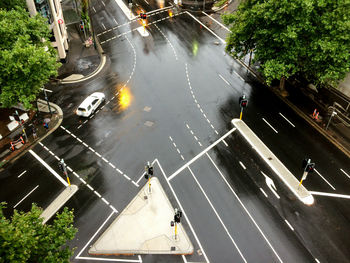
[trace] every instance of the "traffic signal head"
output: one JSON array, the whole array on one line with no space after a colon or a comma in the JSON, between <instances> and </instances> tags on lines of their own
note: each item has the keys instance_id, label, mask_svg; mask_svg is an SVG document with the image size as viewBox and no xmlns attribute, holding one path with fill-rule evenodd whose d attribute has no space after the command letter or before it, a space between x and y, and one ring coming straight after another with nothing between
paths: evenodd
<instances>
[{"instance_id":1,"label":"traffic signal head","mask_svg":"<svg viewBox=\"0 0 350 263\"><path fill-rule=\"evenodd\" d=\"M149 175L153 175L153 167L152 166L148 168L148 173Z\"/></svg>"},{"instance_id":2,"label":"traffic signal head","mask_svg":"<svg viewBox=\"0 0 350 263\"><path fill-rule=\"evenodd\" d=\"M148 179L149 177L148 173L145 173L145 179Z\"/></svg>"},{"instance_id":3,"label":"traffic signal head","mask_svg":"<svg viewBox=\"0 0 350 263\"><path fill-rule=\"evenodd\" d=\"M247 107L248 101L247 99L242 99L240 102L240 107L244 108Z\"/></svg>"},{"instance_id":4,"label":"traffic signal head","mask_svg":"<svg viewBox=\"0 0 350 263\"><path fill-rule=\"evenodd\" d=\"M309 173L313 172L314 171L315 163L308 163L305 168L305 171Z\"/></svg>"},{"instance_id":5,"label":"traffic signal head","mask_svg":"<svg viewBox=\"0 0 350 263\"><path fill-rule=\"evenodd\" d=\"M146 14L141 12L140 15L141 20L142 19L146 19L147 17L147 15Z\"/></svg>"}]
</instances>

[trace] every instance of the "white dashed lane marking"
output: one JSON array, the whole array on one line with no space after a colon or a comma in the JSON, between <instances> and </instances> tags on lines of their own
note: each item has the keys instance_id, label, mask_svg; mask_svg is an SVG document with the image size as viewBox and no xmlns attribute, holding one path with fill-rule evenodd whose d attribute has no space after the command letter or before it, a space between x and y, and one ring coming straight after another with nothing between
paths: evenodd
<instances>
[{"instance_id":1,"label":"white dashed lane marking","mask_svg":"<svg viewBox=\"0 0 350 263\"><path fill-rule=\"evenodd\" d=\"M219 134L218 132L207 117L207 116L204 112L200 105L197 101L198 100L194 99L197 106L200 111L207 122L217 135ZM186 70L186 74L189 88L191 92L193 98L195 98L194 93L192 89L191 83L189 77L189 73L187 63L185 65ZM226 145L224 146L228 146L224 139L222 142Z\"/></svg>"},{"instance_id":2,"label":"white dashed lane marking","mask_svg":"<svg viewBox=\"0 0 350 263\"><path fill-rule=\"evenodd\" d=\"M74 171L73 170L70 166L67 166L67 169L75 176L85 185L97 196L107 205L111 204L104 198L103 198L101 194L99 194L96 190L95 191L91 185L90 185L83 179ZM61 159L57 156L45 146L40 142L38 143L47 151L53 153L54 157L59 160ZM110 206L110 207L113 211L118 212L113 206ZM61 126L66 132L67 130L65 128Z\"/></svg>"},{"instance_id":3,"label":"white dashed lane marking","mask_svg":"<svg viewBox=\"0 0 350 263\"><path fill-rule=\"evenodd\" d=\"M131 178L124 173L118 168L116 168L116 166L111 163L108 159L104 157L90 146L77 137L74 138L78 141L90 150L90 151L96 153L94 154L103 160L103 161L107 163L114 169L119 173L125 177L128 181L132 181L134 185L135 185L138 187L140 186L132 180L131 179ZM65 128L62 125L61 127L62 129L68 133L73 137L74 134L70 132ZM50 153L53 155L54 155L52 152Z\"/></svg>"}]
</instances>

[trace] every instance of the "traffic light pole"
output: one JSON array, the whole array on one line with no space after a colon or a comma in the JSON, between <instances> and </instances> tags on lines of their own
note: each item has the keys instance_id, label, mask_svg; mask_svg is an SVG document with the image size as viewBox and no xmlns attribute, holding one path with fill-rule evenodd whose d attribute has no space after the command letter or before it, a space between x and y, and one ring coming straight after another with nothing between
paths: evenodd
<instances>
[{"instance_id":1,"label":"traffic light pole","mask_svg":"<svg viewBox=\"0 0 350 263\"><path fill-rule=\"evenodd\" d=\"M298 190L299 188L302 184L303 180L305 180L308 174L308 172L306 171L304 171L302 177L298 186Z\"/></svg>"},{"instance_id":2,"label":"traffic light pole","mask_svg":"<svg viewBox=\"0 0 350 263\"><path fill-rule=\"evenodd\" d=\"M63 159L61 159L60 163L59 161L59 166L63 173L65 175L69 186L71 186L70 180L68 174L67 170L66 165Z\"/></svg>"},{"instance_id":3,"label":"traffic light pole","mask_svg":"<svg viewBox=\"0 0 350 263\"><path fill-rule=\"evenodd\" d=\"M240 116L240 120L242 120L243 111L243 107L241 107Z\"/></svg>"}]
</instances>

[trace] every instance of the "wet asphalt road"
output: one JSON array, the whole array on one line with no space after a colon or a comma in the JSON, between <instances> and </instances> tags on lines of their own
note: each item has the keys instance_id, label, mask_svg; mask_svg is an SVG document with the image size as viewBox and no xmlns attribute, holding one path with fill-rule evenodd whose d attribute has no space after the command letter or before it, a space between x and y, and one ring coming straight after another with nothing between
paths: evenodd
<instances>
[{"instance_id":1,"label":"wet asphalt road","mask_svg":"<svg viewBox=\"0 0 350 263\"><path fill-rule=\"evenodd\" d=\"M91 12L95 33L101 33L115 26L119 27L99 36L108 59L105 69L92 80L82 84L53 86L49 99L61 107L64 113L63 125L32 150L58 173L57 158L64 158L69 168L72 183L79 185L79 190L66 205L75 209L75 226L80 230L71 245L77 247L73 262L94 262L87 253L88 246L128 204L146 181L142 176L146 161L153 161L156 173L175 208L181 205L189 220L182 221L195 247L195 253L185 258L170 256L141 256L143 262L235 262L313 262L317 259L321 262L347 262L350 257L348 237L350 233L348 200L315 196L316 202L312 207L305 207L293 196L273 173L255 154L239 134L234 133L205 154L171 180L166 179L232 128L230 120L239 116L238 97L245 93L250 103L242 118L297 178L302 175L301 162L306 155L315 162L318 173L311 174L304 183L308 190L332 193L347 194L350 183L350 167L348 159L322 137L262 85L239 64L224 53L224 46L219 39L187 13L180 13L171 19L167 10L149 16L148 23L160 21L146 27L151 36L144 38L134 29L140 25L138 21L130 23L115 2L95 0ZM14 205L39 185L16 209L27 211L33 201L44 207L63 189L63 185L28 152L1 175L1 198L9 203L6 213L10 214ZM84 98L95 91L105 92L106 102L92 118L84 119L75 116L74 111ZM130 92L130 106L122 108L120 102L121 88ZM139 5L147 11L158 9L163 3L139 1ZM262 172L274 180L277 190L276 196L267 186ZM212 25L218 36L225 39L224 30ZM113 258L139 261L139 256ZM198 18L206 24L211 24L206 16ZM18 178L24 170L28 171Z\"/></svg>"}]
</instances>

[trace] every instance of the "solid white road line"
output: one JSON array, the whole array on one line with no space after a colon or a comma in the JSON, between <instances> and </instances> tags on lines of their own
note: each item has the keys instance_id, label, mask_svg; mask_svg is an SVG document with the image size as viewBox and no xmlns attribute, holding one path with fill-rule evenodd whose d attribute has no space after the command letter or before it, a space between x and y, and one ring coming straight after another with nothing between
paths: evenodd
<instances>
[{"instance_id":1,"label":"solid white road line","mask_svg":"<svg viewBox=\"0 0 350 263\"><path fill-rule=\"evenodd\" d=\"M265 196L267 199L268 196L265 191L261 188L259 188L261 191Z\"/></svg>"},{"instance_id":2,"label":"solid white road line","mask_svg":"<svg viewBox=\"0 0 350 263\"><path fill-rule=\"evenodd\" d=\"M314 195L326 196L331 197L336 197L341 198L350 199L350 195L337 194L331 193L320 192L314 191L310 191L311 194Z\"/></svg>"},{"instance_id":3,"label":"solid white road line","mask_svg":"<svg viewBox=\"0 0 350 263\"><path fill-rule=\"evenodd\" d=\"M230 84L222 75L218 74L221 79L228 85L230 86Z\"/></svg>"},{"instance_id":4,"label":"solid white road line","mask_svg":"<svg viewBox=\"0 0 350 263\"><path fill-rule=\"evenodd\" d=\"M180 173L185 169L191 164L201 157L203 155L208 151L214 147L219 143L225 138L229 136L232 132L236 130L236 128L233 128L225 134L220 138L201 152L191 160L184 165L176 171L170 176L166 179L169 181L173 179L174 177Z\"/></svg>"},{"instance_id":5,"label":"solid white road line","mask_svg":"<svg viewBox=\"0 0 350 263\"><path fill-rule=\"evenodd\" d=\"M96 10L93 6L92 8L96 14Z\"/></svg>"},{"instance_id":6,"label":"solid white road line","mask_svg":"<svg viewBox=\"0 0 350 263\"><path fill-rule=\"evenodd\" d=\"M208 202L215 214L218 219L223 227L227 235L228 235L232 242L235 247L242 258L244 262L247 262L241 251L231 235L223 221L210 200L199 182L193 173L189 166L187 167L191 174L193 178L196 182L202 193L204 195Z\"/></svg>"},{"instance_id":7,"label":"solid white road line","mask_svg":"<svg viewBox=\"0 0 350 263\"><path fill-rule=\"evenodd\" d=\"M106 28L104 24L103 23L102 21L101 24L104 30L106 30ZM90 118L92 118L91 116Z\"/></svg>"},{"instance_id":8,"label":"solid white road line","mask_svg":"<svg viewBox=\"0 0 350 263\"><path fill-rule=\"evenodd\" d=\"M210 154L206 154L215 167L219 173L221 177L229 188L233 194L249 217L258 230L265 240L277 258L281 263L283 263L282 259L279 256L274 248L256 222L245 206L231 186L225 177L212 159L209 155Z\"/></svg>"},{"instance_id":9,"label":"solid white road line","mask_svg":"<svg viewBox=\"0 0 350 263\"><path fill-rule=\"evenodd\" d=\"M195 238L200 249L201 250L206 261L208 263L210 262L199 240L197 235L194 230L191 223L188 218L186 213L175 192L168 179L163 169L158 160L159 159L154 160L156 161L169 187L178 205L184 216L184 217L188 223L188 225L192 232L194 237Z\"/></svg>"},{"instance_id":10,"label":"solid white road line","mask_svg":"<svg viewBox=\"0 0 350 263\"><path fill-rule=\"evenodd\" d=\"M111 217L115 212L113 211L103 223L100 227L91 238L78 254L76 257L76 259L79 258L79 257L81 254L86 248L89 244L95 237L104 226Z\"/></svg>"},{"instance_id":11,"label":"solid white road line","mask_svg":"<svg viewBox=\"0 0 350 263\"><path fill-rule=\"evenodd\" d=\"M54 91L46 89L42 88L40 88L41 90L52 93Z\"/></svg>"},{"instance_id":12,"label":"solid white road line","mask_svg":"<svg viewBox=\"0 0 350 263\"><path fill-rule=\"evenodd\" d=\"M246 169L246 168L244 164L240 161L239 162L239 163L242 167L245 171Z\"/></svg>"},{"instance_id":13,"label":"solid white road line","mask_svg":"<svg viewBox=\"0 0 350 263\"><path fill-rule=\"evenodd\" d=\"M290 121L281 113L279 111L279 115L283 117L292 127L295 127L295 125Z\"/></svg>"},{"instance_id":14,"label":"solid white road line","mask_svg":"<svg viewBox=\"0 0 350 263\"><path fill-rule=\"evenodd\" d=\"M147 0L143 0L148 4L149 6L149 2Z\"/></svg>"},{"instance_id":15,"label":"solid white road line","mask_svg":"<svg viewBox=\"0 0 350 263\"><path fill-rule=\"evenodd\" d=\"M275 133L279 133L278 132L277 130L273 128L274 127L263 118L261 119L271 128L271 130L272 128Z\"/></svg>"},{"instance_id":16,"label":"solid white road line","mask_svg":"<svg viewBox=\"0 0 350 263\"><path fill-rule=\"evenodd\" d=\"M105 1L101 1L101 3L105 6L106 6L104 2Z\"/></svg>"},{"instance_id":17,"label":"solid white road line","mask_svg":"<svg viewBox=\"0 0 350 263\"><path fill-rule=\"evenodd\" d=\"M341 169L339 170L343 173L350 179L350 175L346 173L343 169Z\"/></svg>"},{"instance_id":18,"label":"solid white road line","mask_svg":"<svg viewBox=\"0 0 350 263\"><path fill-rule=\"evenodd\" d=\"M244 82L246 81L235 71L232 72L237 76L239 77L237 78L239 78Z\"/></svg>"},{"instance_id":19,"label":"solid white road line","mask_svg":"<svg viewBox=\"0 0 350 263\"><path fill-rule=\"evenodd\" d=\"M205 25L195 17L187 11L184 12L186 13L199 23L211 33L216 37L224 44L226 43L225 40L224 40L221 38L215 33L211 30Z\"/></svg>"},{"instance_id":20,"label":"solid white road line","mask_svg":"<svg viewBox=\"0 0 350 263\"><path fill-rule=\"evenodd\" d=\"M229 32L230 32L229 28L228 28L224 25L212 17L206 13L202 11L203 14L207 16L218 24L222 27Z\"/></svg>"},{"instance_id":21,"label":"solid white road line","mask_svg":"<svg viewBox=\"0 0 350 263\"><path fill-rule=\"evenodd\" d=\"M40 186L38 185L33 189L23 198L12 208L15 208L24 200L33 192Z\"/></svg>"},{"instance_id":22,"label":"solid white road line","mask_svg":"<svg viewBox=\"0 0 350 263\"><path fill-rule=\"evenodd\" d=\"M68 183L59 175L43 160L34 152L31 150L28 151L45 167L61 182L63 183L63 185L67 187L68 185Z\"/></svg>"},{"instance_id":23,"label":"solid white road line","mask_svg":"<svg viewBox=\"0 0 350 263\"><path fill-rule=\"evenodd\" d=\"M19 178L28 171L26 171L26 170L22 172L18 177Z\"/></svg>"},{"instance_id":24,"label":"solid white road line","mask_svg":"<svg viewBox=\"0 0 350 263\"><path fill-rule=\"evenodd\" d=\"M188 263L186 258L183 254L182 257L184 263Z\"/></svg>"},{"instance_id":25,"label":"solid white road line","mask_svg":"<svg viewBox=\"0 0 350 263\"><path fill-rule=\"evenodd\" d=\"M138 184L143 177L145 176L145 172L143 172L143 173L140 177L136 182Z\"/></svg>"},{"instance_id":26,"label":"solid white road line","mask_svg":"<svg viewBox=\"0 0 350 263\"><path fill-rule=\"evenodd\" d=\"M286 220L284 220L291 230L294 231L294 229L290 223L285 219Z\"/></svg>"},{"instance_id":27,"label":"solid white road line","mask_svg":"<svg viewBox=\"0 0 350 263\"><path fill-rule=\"evenodd\" d=\"M116 24L117 26L118 24L118 23L114 17L113 20Z\"/></svg>"},{"instance_id":28,"label":"solid white road line","mask_svg":"<svg viewBox=\"0 0 350 263\"><path fill-rule=\"evenodd\" d=\"M327 184L334 190L336 190L334 186L327 181L319 172L317 169L314 169L314 170Z\"/></svg>"}]
</instances>

